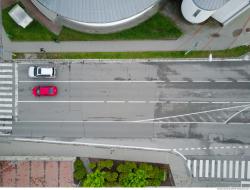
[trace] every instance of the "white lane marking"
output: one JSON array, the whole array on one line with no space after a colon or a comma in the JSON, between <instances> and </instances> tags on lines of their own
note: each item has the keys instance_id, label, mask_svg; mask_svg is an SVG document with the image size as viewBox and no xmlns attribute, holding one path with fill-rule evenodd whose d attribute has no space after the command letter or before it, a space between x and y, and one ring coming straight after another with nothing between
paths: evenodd
<instances>
[{"instance_id":1,"label":"white lane marking","mask_svg":"<svg viewBox=\"0 0 250 190\"><path fill-rule=\"evenodd\" d=\"M224 160L223 163L223 178L227 178L227 160Z\"/></svg>"},{"instance_id":2,"label":"white lane marking","mask_svg":"<svg viewBox=\"0 0 250 190\"><path fill-rule=\"evenodd\" d=\"M215 176L215 160L212 160L211 173L211 178L214 178Z\"/></svg>"},{"instance_id":3,"label":"white lane marking","mask_svg":"<svg viewBox=\"0 0 250 190\"><path fill-rule=\"evenodd\" d=\"M203 160L200 160L199 165L199 177L203 177Z\"/></svg>"},{"instance_id":4,"label":"white lane marking","mask_svg":"<svg viewBox=\"0 0 250 190\"><path fill-rule=\"evenodd\" d=\"M13 100L10 98L0 98L0 102L11 102Z\"/></svg>"},{"instance_id":5,"label":"white lane marking","mask_svg":"<svg viewBox=\"0 0 250 190\"><path fill-rule=\"evenodd\" d=\"M128 80L124 80L118 81L120 80L108 81L89 81L79 80L63 81L49 80L51 81L34 80L26 81L22 80L22 82L20 79L19 83L49 83L47 82L54 83L166 83L166 81L156 80L148 81L144 81Z\"/></svg>"},{"instance_id":6,"label":"white lane marking","mask_svg":"<svg viewBox=\"0 0 250 190\"><path fill-rule=\"evenodd\" d=\"M3 79L12 79L14 77L11 75L0 75L0 78Z\"/></svg>"},{"instance_id":7,"label":"white lane marking","mask_svg":"<svg viewBox=\"0 0 250 190\"><path fill-rule=\"evenodd\" d=\"M173 118L175 118L185 116L195 115L203 113L207 113L219 111L227 110L231 109L244 107L248 107L250 105L239 105L241 106L236 106L224 108L217 109L211 110L206 111L196 112L185 114L178 115L174 116L163 117L150 119L141 120L137 120L137 122L153 121L158 120Z\"/></svg>"},{"instance_id":8,"label":"white lane marking","mask_svg":"<svg viewBox=\"0 0 250 190\"><path fill-rule=\"evenodd\" d=\"M128 101L128 103L146 103L146 101Z\"/></svg>"},{"instance_id":9,"label":"white lane marking","mask_svg":"<svg viewBox=\"0 0 250 190\"><path fill-rule=\"evenodd\" d=\"M10 81L0 81L0 84L12 84L14 82Z\"/></svg>"},{"instance_id":10,"label":"white lane marking","mask_svg":"<svg viewBox=\"0 0 250 190\"><path fill-rule=\"evenodd\" d=\"M0 96L12 96L12 92L6 93L8 92L0 92Z\"/></svg>"},{"instance_id":11,"label":"white lane marking","mask_svg":"<svg viewBox=\"0 0 250 190\"><path fill-rule=\"evenodd\" d=\"M193 177L196 177L197 171L197 160L194 160L193 163Z\"/></svg>"},{"instance_id":12,"label":"white lane marking","mask_svg":"<svg viewBox=\"0 0 250 190\"><path fill-rule=\"evenodd\" d=\"M232 178L233 176L233 161L231 159L229 162L229 178Z\"/></svg>"},{"instance_id":13,"label":"white lane marking","mask_svg":"<svg viewBox=\"0 0 250 190\"><path fill-rule=\"evenodd\" d=\"M108 101L38 101L40 100L36 101L26 101L18 100L18 102L23 103L103 103L108 102ZM110 100L109 103L113 102L114 102L116 101L112 101L110 102ZM118 102L117 100L116 103Z\"/></svg>"},{"instance_id":14,"label":"white lane marking","mask_svg":"<svg viewBox=\"0 0 250 190\"><path fill-rule=\"evenodd\" d=\"M217 178L221 178L221 160L217 160Z\"/></svg>"},{"instance_id":15,"label":"white lane marking","mask_svg":"<svg viewBox=\"0 0 250 190\"><path fill-rule=\"evenodd\" d=\"M6 124L9 125L7 124L11 125L12 123L12 121L1 121L0 119L0 124Z\"/></svg>"},{"instance_id":16,"label":"white lane marking","mask_svg":"<svg viewBox=\"0 0 250 190\"><path fill-rule=\"evenodd\" d=\"M205 163L205 177L208 178L209 176L209 160L206 160Z\"/></svg>"},{"instance_id":17,"label":"white lane marking","mask_svg":"<svg viewBox=\"0 0 250 190\"><path fill-rule=\"evenodd\" d=\"M12 130L12 127L10 126L3 126L5 127L0 126L0 130Z\"/></svg>"},{"instance_id":18,"label":"white lane marking","mask_svg":"<svg viewBox=\"0 0 250 190\"><path fill-rule=\"evenodd\" d=\"M0 87L0 90L12 90L12 87Z\"/></svg>"},{"instance_id":19,"label":"white lane marking","mask_svg":"<svg viewBox=\"0 0 250 190\"><path fill-rule=\"evenodd\" d=\"M229 104L231 102L210 102L213 104Z\"/></svg>"},{"instance_id":20,"label":"white lane marking","mask_svg":"<svg viewBox=\"0 0 250 190\"><path fill-rule=\"evenodd\" d=\"M0 73L12 73L12 70L10 69L0 69Z\"/></svg>"},{"instance_id":21,"label":"white lane marking","mask_svg":"<svg viewBox=\"0 0 250 190\"><path fill-rule=\"evenodd\" d=\"M247 179L250 179L250 161L248 161L247 164Z\"/></svg>"},{"instance_id":22,"label":"white lane marking","mask_svg":"<svg viewBox=\"0 0 250 190\"><path fill-rule=\"evenodd\" d=\"M191 81L184 81L186 80L181 81L173 80L168 81L171 83L186 83Z\"/></svg>"},{"instance_id":23,"label":"white lane marking","mask_svg":"<svg viewBox=\"0 0 250 190\"><path fill-rule=\"evenodd\" d=\"M190 172L191 170L191 160L187 160L187 166L189 170Z\"/></svg>"},{"instance_id":24,"label":"white lane marking","mask_svg":"<svg viewBox=\"0 0 250 190\"><path fill-rule=\"evenodd\" d=\"M12 113L12 110L0 110L0 113Z\"/></svg>"},{"instance_id":25,"label":"white lane marking","mask_svg":"<svg viewBox=\"0 0 250 190\"><path fill-rule=\"evenodd\" d=\"M186 101L172 101L169 103L178 104L188 104L190 102Z\"/></svg>"},{"instance_id":26,"label":"white lane marking","mask_svg":"<svg viewBox=\"0 0 250 190\"><path fill-rule=\"evenodd\" d=\"M12 63L2 63L1 62L0 67L12 67Z\"/></svg>"},{"instance_id":27,"label":"white lane marking","mask_svg":"<svg viewBox=\"0 0 250 190\"><path fill-rule=\"evenodd\" d=\"M233 176L237 179L239 176L239 161L237 161L239 160L235 161L235 176Z\"/></svg>"},{"instance_id":28,"label":"white lane marking","mask_svg":"<svg viewBox=\"0 0 250 190\"><path fill-rule=\"evenodd\" d=\"M210 83L212 81L197 81L199 80L195 81L196 80L190 82L197 83Z\"/></svg>"},{"instance_id":29,"label":"white lane marking","mask_svg":"<svg viewBox=\"0 0 250 190\"><path fill-rule=\"evenodd\" d=\"M0 115L0 119L12 119L12 115Z\"/></svg>"},{"instance_id":30,"label":"white lane marking","mask_svg":"<svg viewBox=\"0 0 250 190\"><path fill-rule=\"evenodd\" d=\"M241 164L241 179L244 179L245 177L245 161L242 161Z\"/></svg>"},{"instance_id":31,"label":"white lane marking","mask_svg":"<svg viewBox=\"0 0 250 190\"><path fill-rule=\"evenodd\" d=\"M250 81L244 80L237 80L238 83L249 83Z\"/></svg>"},{"instance_id":32,"label":"white lane marking","mask_svg":"<svg viewBox=\"0 0 250 190\"><path fill-rule=\"evenodd\" d=\"M220 83L230 83L234 81L221 80L216 80L213 82Z\"/></svg>"},{"instance_id":33,"label":"white lane marking","mask_svg":"<svg viewBox=\"0 0 250 190\"><path fill-rule=\"evenodd\" d=\"M8 108L13 106L11 105L13 104L0 104L0 107L5 108L3 107L8 107Z\"/></svg>"},{"instance_id":34,"label":"white lane marking","mask_svg":"<svg viewBox=\"0 0 250 190\"><path fill-rule=\"evenodd\" d=\"M106 103L125 103L125 101L106 101Z\"/></svg>"},{"instance_id":35,"label":"white lane marking","mask_svg":"<svg viewBox=\"0 0 250 190\"><path fill-rule=\"evenodd\" d=\"M246 107L240 110L233 114L223 122L226 124L230 122L230 120L231 120L239 114L245 111L246 110L250 109L250 106Z\"/></svg>"}]
</instances>

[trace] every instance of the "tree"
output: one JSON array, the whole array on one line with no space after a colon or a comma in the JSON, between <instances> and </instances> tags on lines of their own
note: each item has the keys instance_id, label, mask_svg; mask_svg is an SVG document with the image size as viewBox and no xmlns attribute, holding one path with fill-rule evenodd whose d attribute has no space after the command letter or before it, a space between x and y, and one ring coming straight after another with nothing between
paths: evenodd
<instances>
[{"instance_id":1,"label":"tree","mask_svg":"<svg viewBox=\"0 0 250 190\"><path fill-rule=\"evenodd\" d=\"M93 171L96 167L96 163L94 162L90 162L89 165L89 166Z\"/></svg>"},{"instance_id":2,"label":"tree","mask_svg":"<svg viewBox=\"0 0 250 190\"><path fill-rule=\"evenodd\" d=\"M74 163L74 168L75 172L76 170L84 168L83 162L78 158L77 158Z\"/></svg>"},{"instance_id":3,"label":"tree","mask_svg":"<svg viewBox=\"0 0 250 190\"><path fill-rule=\"evenodd\" d=\"M129 173L134 171L137 167L136 163L134 162L126 162L123 164L119 164L117 168L117 171L121 173Z\"/></svg>"},{"instance_id":4,"label":"tree","mask_svg":"<svg viewBox=\"0 0 250 190\"><path fill-rule=\"evenodd\" d=\"M87 172L84 166L82 161L78 158L77 158L74 163L74 173L73 175L75 180L79 182L80 181L81 181L86 177L87 173Z\"/></svg>"},{"instance_id":5,"label":"tree","mask_svg":"<svg viewBox=\"0 0 250 190\"><path fill-rule=\"evenodd\" d=\"M101 170L106 168L110 170L113 166L113 160L102 160L97 163L97 167L100 171Z\"/></svg>"},{"instance_id":6,"label":"tree","mask_svg":"<svg viewBox=\"0 0 250 190\"><path fill-rule=\"evenodd\" d=\"M118 173L116 172L105 172L105 179L109 182L113 182L117 181L118 175Z\"/></svg>"},{"instance_id":7,"label":"tree","mask_svg":"<svg viewBox=\"0 0 250 190\"><path fill-rule=\"evenodd\" d=\"M127 178L125 175L123 179L121 179L121 185L125 187L143 187L147 186L147 179L146 172L143 170L137 169L134 173L132 172L127 175Z\"/></svg>"},{"instance_id":8,"label":"tree","mask_svg":"<svg viewBox=\"0 0 250 190\"><path fill-rule=\"evenodd\" d=\"M105 181L105 172L101 172L98 168L95 172L88 174L87 173L87 177L85 181L84 179L83 186L84 187L104 187Z\"/></svg>"}]
</instances>

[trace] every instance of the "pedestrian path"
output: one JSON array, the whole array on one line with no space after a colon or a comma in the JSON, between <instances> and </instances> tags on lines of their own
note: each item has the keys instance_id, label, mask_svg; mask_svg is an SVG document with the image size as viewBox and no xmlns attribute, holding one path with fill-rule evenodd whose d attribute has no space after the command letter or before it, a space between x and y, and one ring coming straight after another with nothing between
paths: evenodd
<instances>
[{"instance_id":1,"label":"pedestrian path","mask_svg":"<svg viewBox=\"0 0 250 190\"><path fill-rule=\"evenodd\" d=\"M241 159L236 160L210 159L188 159L187 162L187 166L193 178L195 178L199 180L219 180L244 181L250 181L250 160L239 160Z\"/></svg>"},{"instance_id":2,"label":"pedestrian path","mask_svg":"<svg viewBox=\"0 0 250 190\"><path fill-rule=\"evenodd\" d=\"M0 63L0 135L3 135L10 134L12 130L13 110L13 97L14 99L13 90L13 64L11 63Z\"/></svg>"}]
</instances>

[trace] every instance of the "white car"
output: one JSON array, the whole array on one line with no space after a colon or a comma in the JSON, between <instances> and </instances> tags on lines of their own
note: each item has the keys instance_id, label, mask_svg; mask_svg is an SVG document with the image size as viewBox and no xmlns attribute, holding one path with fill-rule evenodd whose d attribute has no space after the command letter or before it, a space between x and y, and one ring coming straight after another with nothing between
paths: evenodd
<instances>
[{"instance_id":1,"label":"white car","mask_svg":"<svg viewBox=\"0 0 250 190\"><path fill-rule=\"evenodd\" d=\"M34 78L55 78L56 76L56 69L53 67L44 67L34 66L30 66L28 72L29 77Z\"/></svg>"}]
</instances>

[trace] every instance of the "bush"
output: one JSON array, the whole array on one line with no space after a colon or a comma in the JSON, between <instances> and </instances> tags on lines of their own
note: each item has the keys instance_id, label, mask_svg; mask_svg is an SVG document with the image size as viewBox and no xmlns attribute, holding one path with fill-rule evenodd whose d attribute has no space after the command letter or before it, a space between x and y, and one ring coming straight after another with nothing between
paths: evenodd
<instances>
[{"instance_id":1,"label":"bush","mask_svg":"<svg viewBox=\"0 0 250 190\"><path fill-rule=\"evenodd\" d=\"M78 158L77 158L74 163L74 168L75 172L76 170L84 168L83 162Z\"/></svg>"},{"instance_id":2,"label":"bush","mask_svg":"<svg viewBox=\"0 0 250 190\"><path fill-rule=\"evenodd\" d=\"M126 162L123 164L119 164L117 168L117 171L121 173L128 173L133 172L133 169L134 171L137 167L136 163L134 162Z\"/></svg>"},{"instance_id":3,"label":"bush","mask_svg":"<svg viewBox=\"0 0 250 190\"><path fill-rule=\"evenodd\" d=\"M100 170L105 169L106 168L110 170L113 166L113 160L101 160L103 161L99 161L97 164L97 168Z\"/></svg>"},{"instance_id":4,"label":"bush","mask_svg":"<svg viewBox=\"0 0 250 190\"><path fill-rule=\"evenodd\" d=\"M90 161L89 166L93 171L96 167L96 163L92 162L91 163Z\"/></svg>"},{"instance_id":5,"label":"bush","mask_svg":"<svg viewBox=\"0 0 250 190\"><path fill-rule=\"evenodd\" d=\"M86 177L87 173L85 169L86 168L82 169L79 169L73 172L75 173L73 175L75 180L80 181L81 181Z\"/></svg>"},{"instance_id":6,"label":"bush","mask_svg":"<svg viewBox=\"0 0 250 190\"><path fill-rule=\"evenodd\" d=\"M108 182L113 182L117 181L118 175L118 173L116 172L104 172L106 173L105 178Z\"/></svg>"},{"instance_id":7,"label":"bush","mask_svg":"<svg viewBox=\"0 0 250 190\"><path fill-rule=\"evenodd\" d=\"M134 174L133 172L128 174L127 177L123 177L121 180L121 185L124 187L143 187L147 186L148 182L147 184L147 179L146 172L143 170L138 169Z\"/></svg>"},{"instance_id":8,"label":"bush","mask_svg":"<svg viewBox=\"0 0 250 190\"><path fill-rule=\"evenodd\" d=\"M85 187L104 187L105 181L105 172L101 172L101 171L97 169L95 172L88 174L87 173L87 177L86 179L83 183L82 186Z\"/></svg>"}]
</instances>

